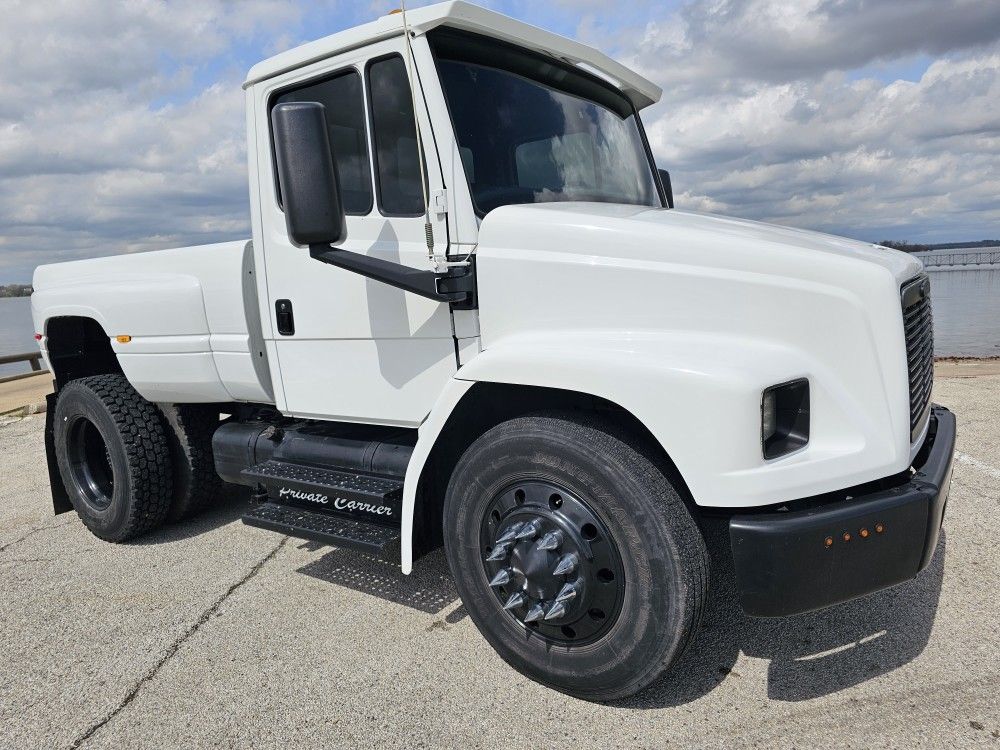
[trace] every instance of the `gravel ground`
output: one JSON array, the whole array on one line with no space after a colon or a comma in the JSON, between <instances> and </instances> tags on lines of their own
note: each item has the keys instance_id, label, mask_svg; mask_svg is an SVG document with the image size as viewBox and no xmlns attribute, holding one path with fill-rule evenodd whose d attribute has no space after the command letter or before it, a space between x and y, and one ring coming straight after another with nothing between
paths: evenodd
<instances>
[{"instance_id":1,"label":"gravel ground","mask_svg":"<svg viewBox=\"0 0 1000 750\"><path fill-rule=\"evenodd\" d=\"M711 600L695 646L667 678L635 698L611 706L583 702L540 687L508 668L488 647L464 612L440 551L418 562L413 576L348 551L322 547L240 525L243 500L235 491L198 520L165 528L135 544L115 546L98 541L70 513L52 518L42 441L43 415L0 425L0 748L119 747L396 747L726 747L1000 747L1000 617L997 514L1000 483L1000 375L940 380L935 395L959 417L958 459L943 537L931 566L912 583L822 612L778 620L753 620L739 613L727 560L715 558Z\"/></svg>"}]
</instances>

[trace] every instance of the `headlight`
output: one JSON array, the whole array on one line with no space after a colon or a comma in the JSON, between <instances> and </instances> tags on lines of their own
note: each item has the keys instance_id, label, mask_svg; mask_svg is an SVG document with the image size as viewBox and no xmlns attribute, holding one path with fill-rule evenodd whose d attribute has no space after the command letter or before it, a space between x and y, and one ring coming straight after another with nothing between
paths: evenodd
<instances>
[{"instance_id":1,"label":"headlight","mask_svg":"<svg viewBox=\"0 0 1000 750\"><path fill-rule=\"evenodd\" d=\"M807 379L799 379L767 388L763 393L761 401L761 440L764 459L773 459L795 451L805 446L809 439L810 419L809 384Z\"/></svg>"}]
</instances>

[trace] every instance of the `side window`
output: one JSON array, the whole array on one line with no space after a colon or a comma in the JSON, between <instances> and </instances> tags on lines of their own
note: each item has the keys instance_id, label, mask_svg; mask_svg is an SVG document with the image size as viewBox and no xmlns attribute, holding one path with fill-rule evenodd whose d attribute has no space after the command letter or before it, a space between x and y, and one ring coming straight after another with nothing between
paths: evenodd
<instances>
[{"instance_id":1,"label":"side window","mask_svg":"<svg viewBox=\"0 0 1000 750\"><path fill-rule=\"evenodd\" d=\"M331 145L337 165L345 213L353 215L364 215L370 212L373 203L364 109L364 101L360 74L352 70L312 84L282 93L272 100L272 105L289 102L319 102L325 106Z\"/></svg>"},{"instance_id":2,"label":"side window","mask_svg":"<svg viewBox=\"0 0 1000 750\"><path fill-rule=\"evenodd\" d=\"M401 56L396 55L370 63L367 70L375 159L375 169L380 211L387 216L417 216L423 214L423 195L420 183L420 169L413 110L413 103L405 64Z\"/></svg>"}]
</instances>

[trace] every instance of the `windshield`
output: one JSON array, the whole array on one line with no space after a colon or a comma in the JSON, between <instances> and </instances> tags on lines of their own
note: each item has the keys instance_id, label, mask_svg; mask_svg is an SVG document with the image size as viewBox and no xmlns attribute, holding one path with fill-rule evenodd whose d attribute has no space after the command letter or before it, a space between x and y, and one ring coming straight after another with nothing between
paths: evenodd
<instances>
[{"instance_id":1,"label":"windshield","mask_svg":"<svg viewBox=\"0 0 1000 750\"><path fill-rule=\"evenodd\" d=\"M441 31L431 38L439 74L452 119L464 167L477 211L481 216L501 205L556 201L590 201L662 206L636 112L626 97L609 85L579 70L518 49L470 35Z\"/></svg>"}]
</instances>

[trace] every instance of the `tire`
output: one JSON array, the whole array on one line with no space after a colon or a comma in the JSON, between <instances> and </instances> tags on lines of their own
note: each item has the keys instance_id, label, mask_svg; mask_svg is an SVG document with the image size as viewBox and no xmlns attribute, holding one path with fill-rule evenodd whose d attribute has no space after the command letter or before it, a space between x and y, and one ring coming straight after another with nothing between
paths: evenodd
<instances>
[{"instance_id":1,"label":"tire","mask_svg":"<svg viewBox=\"0 0 1000 750\"><path fill-rule=\"evenodd\" d=\"M661 677L688 647L697 629L707 593L709 560L698 526L675 487L640 450L638 441L609 421L572 413L549 413L516 418L492 428L473 443L459 461L449 483L444 506L445 548L456 586L472 620L502 658L525 676L570 695L589 700L613 700L633 695ZM572 555L578 558L570 574L554 575ZM572 596L559 611L554 604L572 589ZM514 531L523 538L502 543ZM527 599L523 604L510 600L518 594Z\"/></svg>"},{"instance_id":2,"label":"tire","mask_svg":"<svg viewBox=\"0 0 1000 750\"><path fill-rule=\"evenodd\" d=\"M170 508L172 481L169 448L161 415L154 405L141 397L122 374L92 376L71 381L59 392L54 415L54 441L56 457L62 479L71 502L85 526L99 538L113 542L124 542L161 524Z\"/></svg>"},{"instance_id":3,"label":"tire","mask_svg":"<svg viewBox=\"0 0 1000 750\"><path fill-rule=\"evenodd\" d=\"M212 448L212 437L219 424L219 411L195 405L158 404L159 408L166 422L166 433L169 444L173 468L173 496L166 520L173 522L192 517L202 510L221 490L221 480L216 472Z\"/></svg>"}]
</instances>

